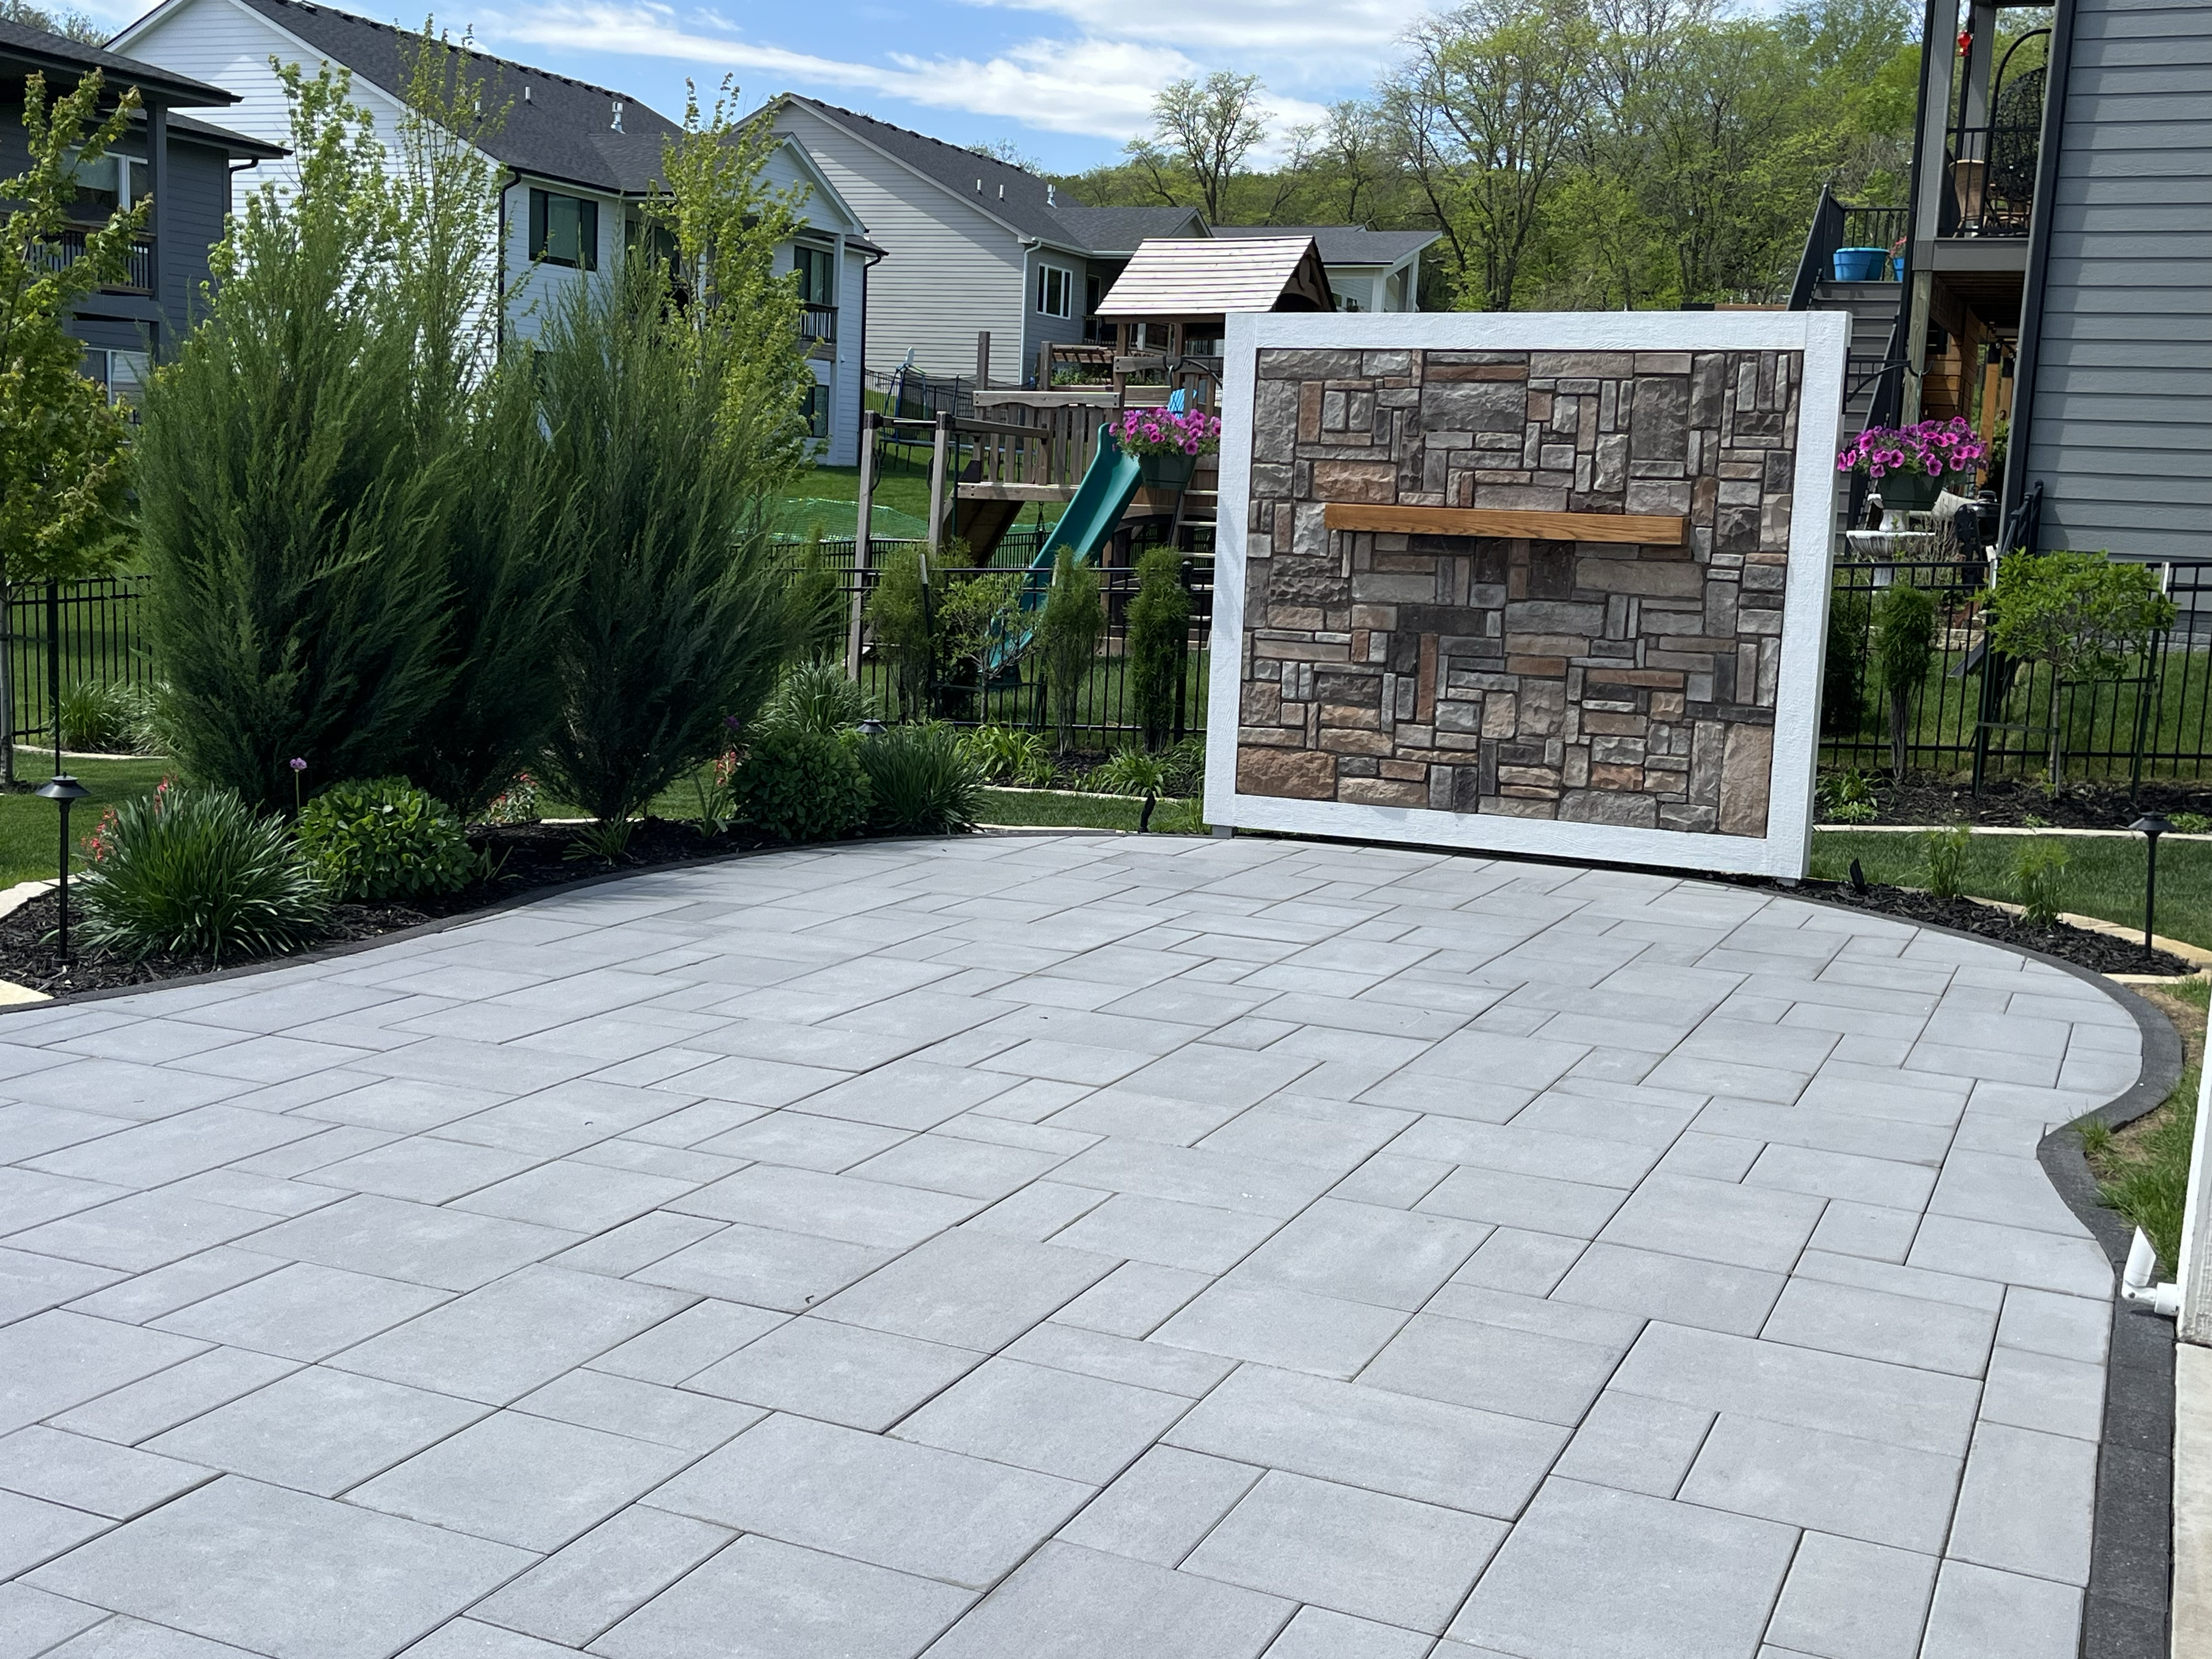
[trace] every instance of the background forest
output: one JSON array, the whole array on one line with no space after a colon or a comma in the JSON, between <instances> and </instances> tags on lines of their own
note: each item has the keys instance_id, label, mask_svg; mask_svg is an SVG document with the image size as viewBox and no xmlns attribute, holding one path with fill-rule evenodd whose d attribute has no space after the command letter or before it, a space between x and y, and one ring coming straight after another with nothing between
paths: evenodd
<instances>
[{"instance_id":1,"label":"background forest","mask_svg":"<svg viewBox=\"0 0 2212 1659\"><path fill-rule=\"evenodd\" d=\"M1772 302L1786 296L1813 209L1824 184L1850 199L1894 204L1905 192L1918 62L1919 11L1905 0L1801 0L1777 12L1750 16L1707 0L1477 0L1431 17L1408 34L1401 64L1364 99L1338 103L1322 121L1282 133L1270 119L1266 88L1256 77L1224 72L1171 86L1159 97L1153 133L1128 145L1121 161L1061 181L1082 201L1098 205L1194 204L1219 223L1350 223L1441 232L1423 275L1424 307L1442 309L1675 307L1690 301ZM1279 160L1260 166L1272 129Z\"/></svg>"}]
</instances>

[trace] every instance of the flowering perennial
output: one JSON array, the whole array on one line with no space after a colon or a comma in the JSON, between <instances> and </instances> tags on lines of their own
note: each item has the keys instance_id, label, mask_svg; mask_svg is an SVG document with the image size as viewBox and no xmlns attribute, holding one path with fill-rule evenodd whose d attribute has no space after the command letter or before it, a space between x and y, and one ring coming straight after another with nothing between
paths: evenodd
<instances>
[{"instance_id":1,"label":"flowering perennial","mask_svg":"<svg viewBox=\"0 0 2212 1659\"><path fill-rule=\"evenodd\" d=\"M1109 428L1120 450L1138 457L1178 454L1194 456L1213 453L1218 447L1221 427L1219 419L1201 410L1178 413L1158 406L1127 409Z\"/></svg>"},{"instance_id":2,"label":"flowering perennial","mask_svg":"<svg viewBox=\"0 0 2212 1659\"><path fill-rule=\"evenodd\" d=\"M1939 477L1951 472L1969 472L1985 457L1985 447L1962 416L1947 421L1929 421L1905 428L1869 427L1837 457L1838 471L1864 471L1877 480L1892 471L1911 471Z\"/></svg>"}]
</instances>

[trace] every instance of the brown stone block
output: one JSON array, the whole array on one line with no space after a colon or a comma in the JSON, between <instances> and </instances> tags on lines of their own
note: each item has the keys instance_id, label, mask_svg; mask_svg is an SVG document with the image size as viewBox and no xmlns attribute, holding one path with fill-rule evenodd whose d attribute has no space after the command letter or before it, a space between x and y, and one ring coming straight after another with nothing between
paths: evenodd
<instances>
[{"instance_id":1,"label":"brown stone block","mask_svg":"<svg viewBox=\"0 0 2212 1659\"><path fill-rule=\"evenodd\" d=\"M1736 724L1729 729L1721 773L1718 827L1722 834L1754 836L1764 836L1767 825L1772 755L1772 728L1763 725Z\"/></svg>"},{"instance_id":2,"label":"brown stone block","mask_svg":"<svg viewBox=\"0 0 2212 1659\"><path fill-rule=\"evenodd\" d=\"M1313 463L1313 489L1316 495L1327 501L1389 504L1395 501L1396 468L1391 462L1325 460Z\"/></svg>"},{"instance_id":3,"label":"brown stone block","mask_svg":"<svg viewBox=\"0 0 2212 1659\"><path fill-rule=\"evenodd\" d=\"M1584 706L1579 714L1580 724L1584 733L1592 736L1619 736L1638 737L1644 735L1649 728L1649 720L1640 714L1600 711Z\"/></svg>"},{"instance_id":4,"label":"brown stone block","mask_svg":"<svg viewBox=\"0 0 2212 1659\"><path fill-rule=\"evenodd\" d=\"M1680 691L1684 684L1683 674L1669 670L1638 669L1591 665L1588 669L1589 683L1593 685L1642 686Z\"/></svg>"},{"instance_id":5,"label":"brown stone block","mask_svg":"<svg viewBox=\"0 0 2212 1659\"><path fill-rule=\"evenodd\" d=\"M1277 798L1327 799L1334 797L1336 787L1335 766L1330 756L1309 750L1255 750L1240 746L1237 762L1237 787L1240 793Z\"/></svg>"},{"instance_id":6,"label":"brown stone block","mask_svg":"<svg viewBox=\"0 0 2212 1659\"><path fill-rule=\"evenodd\" d=\"M1386 758L1381 762L1379 771L1382 777L1401 781L1426 781L1427 769L1426 763L1418 758Z\"/></svg>"},{"instance_id":7,"label":"brown stone block","mask_svg":"<svg viewBox=\"0 0 2212 1659\"><path fill-rule=\"evenodd\" d=\"M1595 789L1614 791L1641 791L1644 786L1644 773L1642 768L1613 763L1604 763L1593 760L1589 769L1589 786Z\"/></svg>"},{"instance_id":8,"label":"brown stone block","mask_svg":"<svg viewBox=\"0 0 2212 1659\"><path fill-rule=\"evenodd\" d=\"M1508 672L1554 678L1563 676L1567 670L1567 661L1562 657L1508 656L1506 665Z\"/></svg>"},{"instance_id":9,"label":"brown stone block","mask_svg":"<svg viewBox=\"0 0 2212 1659\"><path fill-rule=\"evenodd\" d=\"M1376 730L1364 730L1324 723L1319 734L1319 748L1331 754L1381 757L1395 753L1395 745L1391 737Z\"/></svg>"},{"instance_id":10,"label":"brown stone block","mask_svg":"<svg viewBox=\"0 0 2212 1659\"><path fill-rule=\"evenodd\" d=\"M1298 393L1297 434L1300 443L1319 442L1321 435L1322 405L1325 389L1319 381L1308 380L1300 385Z\"/></svg>"}]
</instances>

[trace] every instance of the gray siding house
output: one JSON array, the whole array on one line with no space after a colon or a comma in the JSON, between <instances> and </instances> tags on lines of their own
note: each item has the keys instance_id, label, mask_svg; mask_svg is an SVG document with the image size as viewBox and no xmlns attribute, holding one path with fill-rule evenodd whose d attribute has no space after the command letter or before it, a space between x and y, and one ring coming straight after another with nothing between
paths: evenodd
<instances>
[{"instance_id":1,"label":"gray siding house","mask_svg":"<svg viewBox=\"0 0 2212 1659\"><path fill-rule=\"evenodd\" d=\"M236 94L218 86L27 26L0 19L0 179L21 172L27 158L22 103L26 77L41 74L51 98L69 91L88 72L98 69L110 94L137 87L144 112L112 153L79 175L85 227L103 225L112 210L151 195L152 210L123 282L86 296L76 307L69 330L86 344L85 372L123 399L132 398L155 360L170 350L190 327L209 272L209 250L222 237L233 173L283 155L281 148L179 112L179 108L222 108L238 102Z\"/></svg>"},{"instance_id":2,"label":"gray siding house","mask_svg":"<svg viewBox=\"0 0 2212 1659\"><path fill-rule=\"evenodd\" d=\"M2141 561L2212 558L2212 8L2201 0L2059 0L2047 11L1990 0L1926 0L1923 75L1910 200L1904 207L1853 206L1822 197L1791 303L1853 313L1849 427L1966 416L1987 437L2008 434L1999 520L2007 546L2091 550ZM1895 252L1902 280L1886 260L1873 280L1838 280L1830 264L1838 247Z\"/></svg>"},{"instance_id":3,"label":"gray siding house","mask_svg":"<svg viewBox=\"0 0 2212 1659\"><path fill-rule=\"evenodd\" d=\"M1313 234L1333 284L1364 310L1417 310L1419 257L1433 234L1369 232L1359 227L1211 228L1198 210L1182 207L1092 208L1018 166L815 100L787 94L769 102L762 116L806 149L890 256L873 277L866 368L880 374L909 362L933 376L971 376L978 370L978 336L989 334L988 378L997 386L1020 386L1032 379L1040 346L1100 339L1097 307L1143 240L1159 238Z\"/></svg>"},{"instance_id":4,"label":"gray siding house","mask_svg":"<svg viewBox=\"0 0 2212 1659\"><path fill-rule=\"evenodd\" d=\"M2138 558L2212 557L2212 7L2195 0L2061 0L2055 13L2037 204L2048 205L2032 226L2021 332L2021 371L2014 441L2023 486L2043 485L2043 544L2102 549Z\"/></svg>"}]
</instances>

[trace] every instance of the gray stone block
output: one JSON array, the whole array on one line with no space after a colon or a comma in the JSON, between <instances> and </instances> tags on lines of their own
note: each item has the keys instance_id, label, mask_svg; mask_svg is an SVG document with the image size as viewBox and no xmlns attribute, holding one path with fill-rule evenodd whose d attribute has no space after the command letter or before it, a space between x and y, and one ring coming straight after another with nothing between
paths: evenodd
<instances>
[{"instance_id":1,"label":"gray stone block","mask_svg":"<svg viewBox=\"0 0 2212 1659\"><path fill-rule=\"evenodd\" d=\"M641 1504L619 1511L471 1609L472 1617L546 1640L582 1647L728 1543L734 1535L730 1530Z\"/></svg>"},{"instance_id":2,"label":"gray stone block","mask_svg":"<svg viewBox=\"0 0 2212 1659\"><path fill-rule=\"evenodd\" d=\"M1253 1659L1263 1651L1295 1609L1278 1598L1073 1545L1048 1544L937 1644L931 1659L1028 1659L1053 1644L1058 1659L1123 1659L1139 1653L1150 1659Z\"/></svg>"},{"instance_id":3,"label":"gray stone block","mask_svg":"<svg viewBox=\"0 0 2212 1659\"><path fill-rule=\"evenodd\" d=\"M1916 1659L1938 1567L1938 1559L1814 1531L1802 1537L1765 1637L1770 1644L1821 1659Z\"/></svg>"},{"instance_id":4,"label":"gray stone block","mask_svg":"<svg viewBox=\"0 0 2212 1659\"><path fill-rule=\"evenodd\" d=\"M315 1367L301 1370L180 1425L148 1443L148 1450L321 1496L334 1497L488 1414L481 1405L381 1381Z\"/></svg>"},{"instance_id":5,"label":"gray stone block","mask_svg":"<svg viewBox=\"0 0 2212 1659\"><path fill-rule=\"evenodd\" d=\"M1176 1566L1261 1477L1256 1467L1163 1446L1153 1447L1059 1530L1062 1540L1167 1567Z\"/></svg>"},{"instance_id":6,"label":"gray stone block","mask_svg":"<svg viewBox=\"0 0 2212 1659\"><path fill-rule=\"evenodd\" d=\"M967 1374L986 1357L980 1352L814 1317L790 1321L688 1378L687 1389L873 1431L885 1430Z\"/></svg>"}]
</instances>

